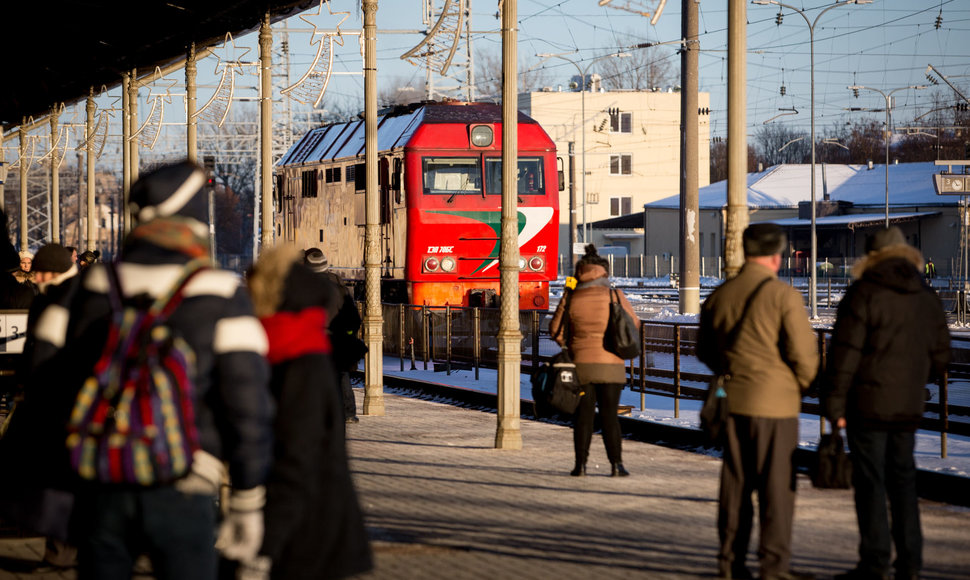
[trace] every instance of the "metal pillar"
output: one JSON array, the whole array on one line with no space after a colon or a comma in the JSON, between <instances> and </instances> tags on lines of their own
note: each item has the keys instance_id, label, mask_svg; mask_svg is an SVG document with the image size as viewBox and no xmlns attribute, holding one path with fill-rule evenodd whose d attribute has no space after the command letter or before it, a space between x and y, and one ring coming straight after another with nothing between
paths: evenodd
<instances>
[{"instance_id":1,"label":"metal pillar","mask_svg":"<svg viewBox=\"0 0 970 580\"><path fill-rule=\"evenodd\" d=\"M504 0L502 7L502 39L503 69L502 102L502 200L500 254L500 301L501 315L498 336L498 380L496 448L522 449L520 421L520 395L521 335L518 318L519 312L517 218L517 38L516 22L518 0Z\"/></svg>"},{"instance_id":2,"label":"metal pillar","mask_svg":"<svg viewBox=\"0 0 970 580\"><path fill-rule=\"evenodd\" d=\"M51 144L50 172L51 177L50 196L50 223L51 229L50 234L50 238L53 243L61 244L60 219L59 167L60 165L60 159L58 153L57 144L59 140L59 131L58 129L59 117L58 109L54 107L51 112L50 121L51 132L50 136Z\"/></svg>"},{"instance_id":3,"label":"metal pillar","mask_svg":"<svg viewBox=\"0 0 970 580\"><path fill-rule=\"evenodd\" d=\"M130 149L128 145L131 134L129 118L129 88L132 80L129 74L126 73L122 75L122 144L123 181L122 194L125 200L130 199L130 192L132 183L131 168ZM126 204L123 215L128 216L130 211ZM80 232L79 234L79 244L80 242Z\"/></svg>"},{"instance_id":4,"label":"metal pillar","mask_svg":"<svg viewBox=\"0 0 970 580\"><path fill-rule=\"evenodd\" d=\"M187 157L190 161L197 162L198 158L197 128L198 124L195 116L197 108L197 63L195 43L191 43L188 49L185 65L186 100L186 119Z\"/></svg>"},{"instance_id":5,"label":"metal pillar","mask_svg":"<svg viewBox=\"0 0 970 580\"><path fill-rule=\"evenodd\" d=\"M576 184L575 175L576 171L575 160L575 142L571 140L568 144L569 192L569 248L565 255L569 256L569 263L566 272L570 274L577 260L574 250L577 241L576 190Z\"/></svg>"},{"instance_id":6,"label":"metal pillar","mask_svg":"<svg viewBox=\"0 0 970 580\"><path fill-rule=\"evenodd\" d=\"M86 103L87 150L86 155L87 179L86 187L87 197L87 221L85 245L79 248L81 252L95 249L97 240L95 230L96 221L95 216L95 166L94 121L95 111L94 92L92 87Z\"/></svg>"},{"instance_id":7,"label":"metal pillar","mask_svg":"<svg viewBox=\"0 0 970 580\"><path fill-rule=\"evenodd\" d=\"M131 138L139 128L138 117L138 95L139 85L137 81L137 69L132 69L130 78L129 93L129 141L131 170L131 179L132 183L136 182L140 176L139 163L139 144L137 138Z\"/></svg>"},{"instance_id":8,"label":"metal pillar","mask_svg":"<svg viewBox=\"0 0 970 580\"><path fill-rule=\"evenodd\" d=\"M27 119L23 118L19 131L19 137L20 161L19 166L20 184L19 188L20 198L20 218L19 223L20 245L20 250L28 250L27 197L28 162L26 158L27 152L26 142L27 138L27 133L25 127L27 123Z\"/></svg>"},{"instance_id":9,"label":"metal pillar","mask_svg":"<svg viewBox=\"0 0 970 580\"><path fill-rule=\"evenodd\" d=\"M742 234L748 223L748 216L746 192L747 184L746 101L746 7L745 0L729 0L728 29L728 149L727 210L725 230L725 276L731 278L739 272L744 262Z\"/></svg>"},{"instance_id":10,"label":"metal pillar","mask_svg":"<svg viewBox=\"0 0 970 580\"><path fill-rule=\"evenodd\" d=\"M264 249L272 245L274 237L272 191L273 179L272 146L272 34L270 13L266 12L259 33L260 63L260 145L261 159L260 164L261 204L260 208L261 228L261 244Z\"/></svg>"},{"instance_id":11,"label":"metal pillar","mask_svg":"<svg viewBox=\"0 0 970 580\"><path fill-rule=\"evenodd\" d=\"M366 174L365 197L365 294L364 339L368 349L365 359L365 393L363 411L365 415L385 416L385 408L383 396L383 323L381 307L380 276L381 261L380 242L380 204L378 183L377 134L377 100L376 17L378 6L377 0L363 0L364 25L365 141L365 168Z\"/></svg>"},{"instance_id":12,"label":"metal pillar","mask_svg":"<svg viewBox=\"0 0 970 580\"><path fill-rule=\"evenodd\" d=\"M682 0L682 34L683 44L681 56L682 85L681 96L681 164L680 197L681 212L680 219L680 257L679 309L682 314L696 314L700 310L699 287L699 243L698 120L698 5L696 0Z\"/></svg>"}]
</instances>

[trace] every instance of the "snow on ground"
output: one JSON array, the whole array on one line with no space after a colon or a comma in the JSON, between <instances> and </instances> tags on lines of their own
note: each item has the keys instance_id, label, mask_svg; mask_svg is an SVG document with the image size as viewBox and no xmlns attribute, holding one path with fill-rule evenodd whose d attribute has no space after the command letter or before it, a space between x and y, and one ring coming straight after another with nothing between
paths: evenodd
<instances>
[{"instance_id":1,"label":"snow on ground","mask_svg":"<svg viewBox=\"0 0 970 580\"><path fill-rule=\"evenodd\" d=\"M920 469L970 477L970 438L952 435L946 437L947 457L941 458L941 439L939 433L920 430L917 435L916 461ZM672 397L644 394L642 410L640 393L624 388L620 403L634 407L631 416L635 419L684 427L699 428L698 414L701 404L698 400L683 399L679 401L679 413L675 413L675 402ZM452 370L450 376L443 371L435 372L430 364L427 371L419 361L416 370L410 370L410 361L405 361L403 372L398 357L385 356L383 366L385 374L441 384L456 386L476 391L497 394L497 370L480 368L478 381L473 370ZM820 420L818 416L803 413L800 417L800 447L814 449L819 439ZM528 374L521 374L520 379L520 397L531 400L531 386ZM685 357L682 368L686 372L708 372L703 364ZM657 354L657 365L665 368L663 356Z\"/></svg>"}]
</instances>

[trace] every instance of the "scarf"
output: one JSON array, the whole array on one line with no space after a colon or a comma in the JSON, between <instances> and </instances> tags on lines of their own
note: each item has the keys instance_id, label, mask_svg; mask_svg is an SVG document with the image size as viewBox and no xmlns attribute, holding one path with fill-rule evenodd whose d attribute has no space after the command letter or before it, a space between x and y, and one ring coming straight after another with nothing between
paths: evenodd
<instances>
[{"instance_id":1,"label":"scarf","mask_svg":"<svg viewBox=\"0 0 970 580\"><path fill-rule=\"evenodd\" d=\"M331 346L327 333L326 310L320 307L310 307L298 312L281 311L259 319L267 335L269 346L267 356L271 366L309 354L330 354Z\"/></svg>"},{"instance_id":2,"label":"scarf","mask_svg":"<svg viewBox=\"0 0 970 580\"><path fill-rule=\"evenodd\" d=\"M143 241L162 248L179 252L193 258L207 257L209 253L209 241L207 235L199 235L206 229L206 225L193 219L180 216L170 216L152 220L139 225L131 230L125 244Z\"/></svg>"}]
</instances>

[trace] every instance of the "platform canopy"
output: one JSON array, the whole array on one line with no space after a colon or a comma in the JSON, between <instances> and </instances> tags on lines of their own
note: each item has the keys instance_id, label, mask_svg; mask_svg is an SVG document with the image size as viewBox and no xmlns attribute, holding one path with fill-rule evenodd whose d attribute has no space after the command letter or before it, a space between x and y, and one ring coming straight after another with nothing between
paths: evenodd
<instances>
[{"instance_id":1,"label":"platform canopy","mask_svg":"<svg viewBox=\"0 0 970 580\"><path fill-rule=\"evenodd\" d=\"M110 89L120 83L122 74L134 68L148 72L184 58L188 46L194 41L199 48L223 42L227 32L238 36L257 29L268 10L273 23L319 4L319 0L149 0L138 2L127 0L88 0L83 2L69 1L42 2L17 1L5 2L1 12L5 30L0 36L3 58L3 89L0 93L0 125L4 130L21 124L24 117L44 117L56 103L71 104L87 96L92 86L97 94L103 86Z\"/></svg>"}]
</instances>

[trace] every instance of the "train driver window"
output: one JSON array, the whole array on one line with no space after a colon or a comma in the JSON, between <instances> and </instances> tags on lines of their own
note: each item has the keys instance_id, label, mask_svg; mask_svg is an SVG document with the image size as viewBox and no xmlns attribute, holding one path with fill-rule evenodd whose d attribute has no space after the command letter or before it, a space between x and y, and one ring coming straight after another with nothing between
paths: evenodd
<instances>
[{"instance_id":1,"label":"train driver window","mask_svg":"<svg viewBox=\"0 0 970 580\"><path fill-rule=\"evenodd\" d=\"M425 157L423 161L423 189L425 194L434 195L446 195L453 199L456 195L481 194L481 172L478 158L434 157Z\"/></svg>"},{"instance_id":2,"label":"train driver window","mask_svg":"<svg viewBox=\"0 0 970 580\"><path fill-rule=\"evenodd\" d=\"M517 182L517 190L519 195L542 195L545 189L544 184L543 163L541 158L535 157L520 157L518 161ZM502 164L500 156L492 158L486 158L486 185L488 194L500 195L502 186Z\"/></svg>"}]
</instances>

